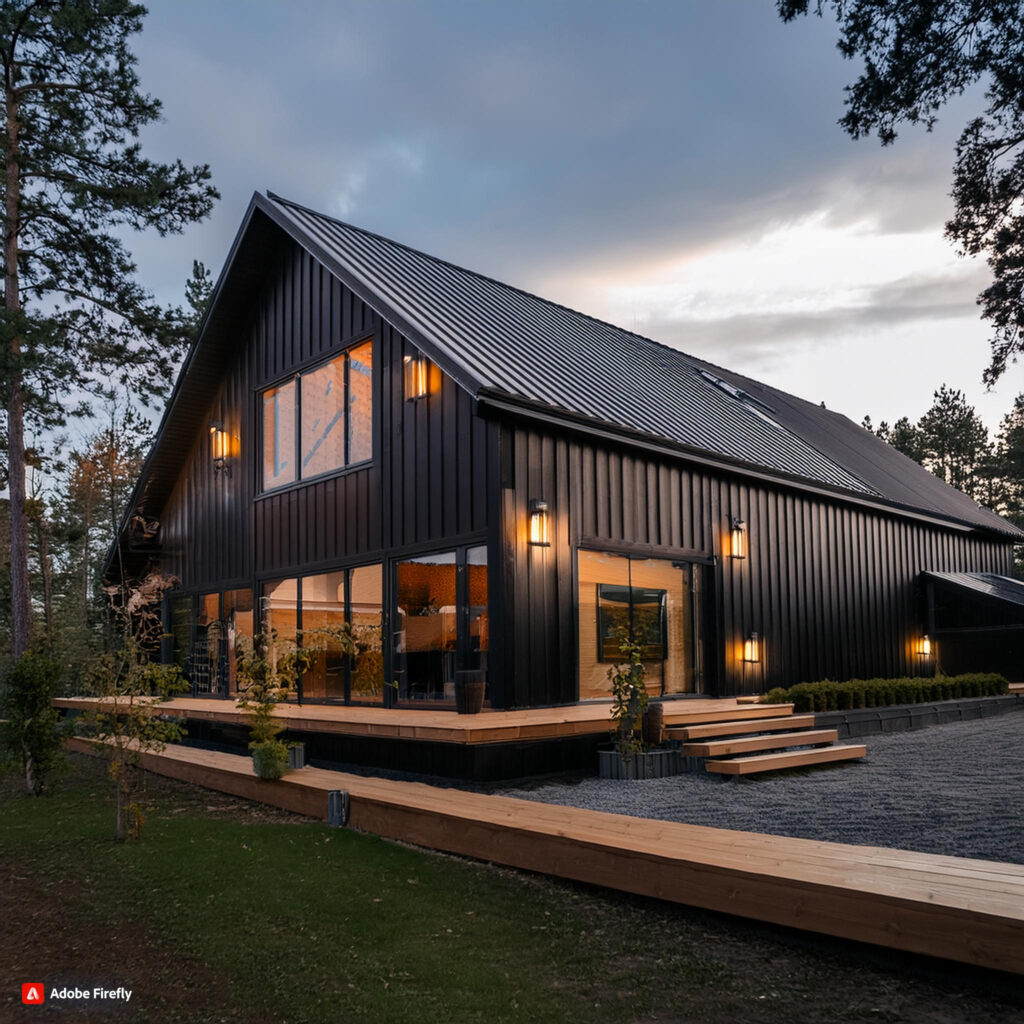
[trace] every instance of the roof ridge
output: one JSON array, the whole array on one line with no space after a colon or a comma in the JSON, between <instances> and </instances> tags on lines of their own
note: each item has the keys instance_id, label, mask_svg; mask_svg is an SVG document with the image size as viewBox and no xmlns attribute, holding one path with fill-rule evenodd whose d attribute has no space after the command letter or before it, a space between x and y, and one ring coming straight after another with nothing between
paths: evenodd
<instances>
[{"instance_id":1,"label":"roof ridge","mask_svg":"<svg viewBox=\"0 0 1024 1024\"><path fill-rule=\"evenodd\" d=\"M301 210L311 215L384 242L431 261L542 303L637 339L658 349L665 350L688 361L692 368L697 358L678 348L599 318L480 272L426 252L389 237L316 210L303 204L285 198L267 190L267 197L276 203Z\"/></svg>"}]
</instances>

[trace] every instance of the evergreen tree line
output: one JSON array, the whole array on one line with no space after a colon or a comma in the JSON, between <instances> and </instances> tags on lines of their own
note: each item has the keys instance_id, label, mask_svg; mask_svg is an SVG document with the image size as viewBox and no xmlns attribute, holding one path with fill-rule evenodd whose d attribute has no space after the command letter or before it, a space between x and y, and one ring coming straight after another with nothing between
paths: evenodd
<instances>
[{"instance_id":1,"label":"evergreen tree line","mask_svg":"<svg viewBox=\"0 0 1024 1024\"><path fill-rule=\"evenodd\" d=\"M935 392L932 406L914 423L905 415L891 425L883 420L876 429L868 416L861 422L864 427L945 481L1020 527L1024 528L1024 393L1017 396L1010 411L1003 416L994 438L963 393L944 384Z\"/></svg>"},{"instance_id":2,"label":"evergreen tree line","mask_svg":"<svg viewBox=\"0 0 1024 1024\"><path fill-rule=\"evenodd\" d=\"M52 462L30 451L30 471L26 506L33 633L39 650L44 650L71 672L106 646L106 610L101 588L103 565L144 458L151 434L151 423L132 408L110 403L106 410L108 420ZM10 563L6 562L2 579L4 619L9 616ZM3 623L3 662L9 662L11 633L7 622ZM9 531L8 502L4 501L2 530Z\"/></svg>"}]
</instances>

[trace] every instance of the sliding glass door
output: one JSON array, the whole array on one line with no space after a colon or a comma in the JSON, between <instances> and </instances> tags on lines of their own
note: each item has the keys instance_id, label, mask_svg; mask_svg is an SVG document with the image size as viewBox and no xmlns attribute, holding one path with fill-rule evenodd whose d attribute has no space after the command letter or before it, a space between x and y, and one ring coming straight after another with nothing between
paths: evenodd
<instances>
[{"instance_id":1,"label":"sliding glass door","mask_svg":"<svg viewBox=\"0 0 1024 1024\"><path fill-rule=\"evenodd\" d=\"M580 699L607 698L610 694L609 669L624 660L620 645L625 637L642 645L646 684L651 697L701 691L700 594L702 579L702 565L663 559L628 557L617 553L578 550L578 654Z\"/></svg>"},{"instance_id":2,"label":"sliding glass door","mask_svg":"<svg viewBox=\"0 0 1024 1024\"><path fill-rule=\"evenodd\" d=\"M486 674L489 645L488 582L486 547L476 546L409 558L394 563L394 635L393 658L399 701L453 703L456 671L475 670Z\"/></svg>"}]
</instances>

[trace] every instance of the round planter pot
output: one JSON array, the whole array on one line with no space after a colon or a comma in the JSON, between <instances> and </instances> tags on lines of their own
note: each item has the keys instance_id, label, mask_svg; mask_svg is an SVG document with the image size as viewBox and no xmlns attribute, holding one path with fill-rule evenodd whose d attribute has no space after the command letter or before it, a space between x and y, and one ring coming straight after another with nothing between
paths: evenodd
<instances>
[{"instance_id":1,"label":"round planter pot","mask_svg":"<svg viewBox=\"0 0 1024 1024\"><path fill-rule=\"evenodd\" d=\"M486 684L484 672L476 671L460 671L455 673L455 693L456 709L459 714L475 714L481 711L485 695Z\"/></svg>"}]
</instances>

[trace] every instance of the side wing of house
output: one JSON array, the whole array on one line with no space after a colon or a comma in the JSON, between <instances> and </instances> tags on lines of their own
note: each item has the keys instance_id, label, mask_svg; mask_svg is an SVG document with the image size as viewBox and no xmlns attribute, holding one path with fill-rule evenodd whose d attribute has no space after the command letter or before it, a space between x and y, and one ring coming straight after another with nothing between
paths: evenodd
<instances>
[{"instance_id":1,"label":"side wing of house","mask_svg":"<svg viewBox=\"0 0 1024 1024\"><path fill-rule=\"evenodd\" d=\"M503 424L502 510L506 573L503 579L510 704L552 703L605 695L616 625L629 620L650 638L645 661L654 694L745 694L811 680L928 675L941 668L942 641L926 656L922 639L928 628L922 572L1011 573L1014 537L826 493L674 457L649 446L630 445L508 416ZM550 547L531 546L524 527L531 500L548 503ZM734 551L731 526L742 522L741 551Z\"/></svg>"}]
</instances>

